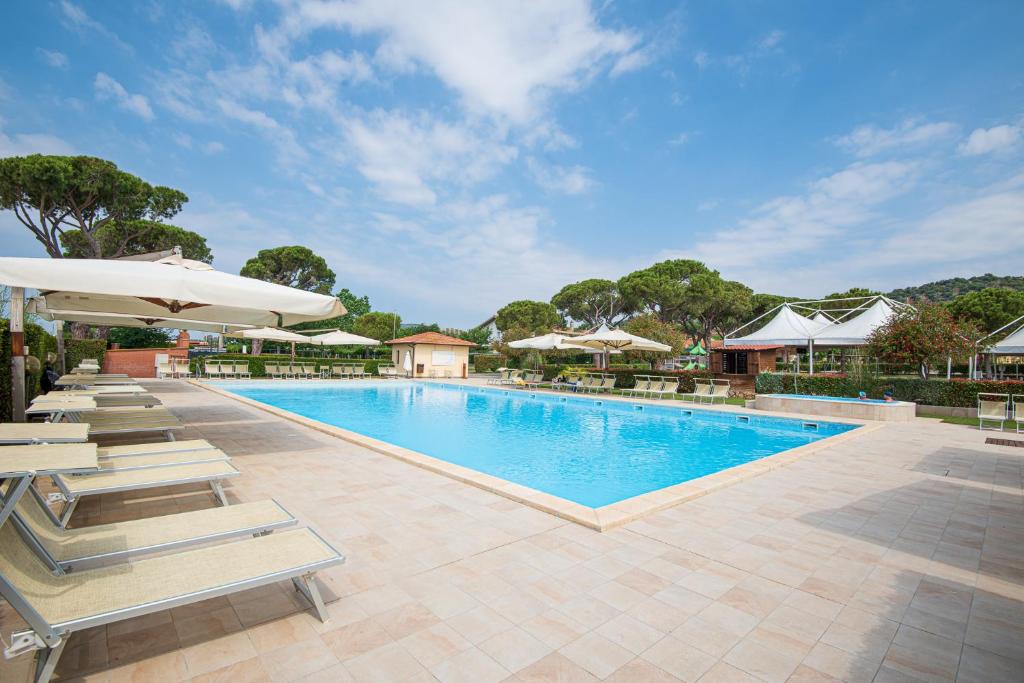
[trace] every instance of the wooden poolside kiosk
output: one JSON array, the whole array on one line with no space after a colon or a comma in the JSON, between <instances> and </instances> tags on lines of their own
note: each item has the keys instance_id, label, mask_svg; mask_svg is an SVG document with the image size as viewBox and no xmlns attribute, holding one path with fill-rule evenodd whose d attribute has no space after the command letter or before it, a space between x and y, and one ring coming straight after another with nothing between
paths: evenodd
<instances>
[{"instance_id":1,"label":"wooden poolside kiosk","mask_svg":"<svg viewBox=\"0 0 1024 683\"><path fill-rule=\"evenodd\" d=\"M413 378L468 378L469 349L476 345L471 342L436 332L425 332L384 342L392 348L392 361L396 368L406 370Z\"/></svg>"}]
</instances>

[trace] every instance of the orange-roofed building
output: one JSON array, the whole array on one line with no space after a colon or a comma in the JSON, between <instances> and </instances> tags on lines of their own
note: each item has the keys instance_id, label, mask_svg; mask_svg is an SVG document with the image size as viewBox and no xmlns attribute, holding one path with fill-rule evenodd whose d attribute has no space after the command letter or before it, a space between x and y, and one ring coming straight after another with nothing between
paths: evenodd
<instances>
[{"instance_id":1,"label":"orange-roofed building","mask_svg":"<svg viewBox=\"0 0 1024 683\"><path fill-rule=\"evenodd\" d=\"M424 332L383 342L392 347L392 360L396 368L409 370L413 377L457 378L468 378L469 350L475 343L435 332Z\"/></svg>"}]
</instances>

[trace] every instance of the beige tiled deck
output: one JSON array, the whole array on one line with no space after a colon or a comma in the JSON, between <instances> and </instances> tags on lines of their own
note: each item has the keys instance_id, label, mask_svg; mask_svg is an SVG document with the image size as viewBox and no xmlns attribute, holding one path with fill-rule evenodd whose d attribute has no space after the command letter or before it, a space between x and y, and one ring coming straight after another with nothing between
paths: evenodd
<instances>
[{"instance_id":1,"label":"beige tiled deck","mask_svg":"<svg viewBox=\"0 0 1024 683\"><path fill-rule=\"evenodd\" d=\"M182 438L206 437L233 456L243 474L229 488L233 500L274 497L348 555L348 564L325 573L324 582L341 599L331 605L332 621L322 626L288 586L273 587L76 634L62 661L61 676L88 680L247 681L276 680L357 681L698 681L923 680L1024 681L1024 449L984 445L988 433L924 420L884 428L812 453L795 462L603 534L188 385L165 381L153 385L165 404L191 425ZM74 521L86 524L213 505L211 496L199 487L187 496L108 497L82 506ZM0 681L16 681L27 675L27 658L0 662ZM18 623L4 607L0 625L6 635Z\"/></svg>"}]
</instances>

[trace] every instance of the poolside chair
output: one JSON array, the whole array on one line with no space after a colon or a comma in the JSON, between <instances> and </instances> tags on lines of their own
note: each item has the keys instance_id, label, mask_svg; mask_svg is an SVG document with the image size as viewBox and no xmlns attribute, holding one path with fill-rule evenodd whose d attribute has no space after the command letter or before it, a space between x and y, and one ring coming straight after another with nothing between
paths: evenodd
<instances>
[{"instance_id":1,"label":"poolside chair","mask_svg":"<svg viewBox=\"0 0 1024 683\"><path fill-rule=\"evenodd\" d=\"M90 436L156 432L161 433L167 441L174 441L173 431L185 427L178 418L163 408L155 407L141 410L102 409L86 412L65 412L63 416L66 422L82 423L87 424Z\"/></svg>"},{"instance_id":2,"label":"poolside chair","mask_svg":"<svg viewBox=\"0 0 1024 683\"><path fill-rule=\"evenodd\" d=\"M37 396L30 403L47 403L56 404L73 402L77 399L84 397L91 398L98 408L151 407L162 405L161 400L150 394L73 394L69 392L53 391L46 394Z\"/></svg>"},{"instance_id":3,"label":"poolside chair","mask_svg":"<svg viewBox=\"0 0 1024 683\"><path fill-rule=\"evenodd\" d=\"M707 397L709 403L714 404L715 400L721 399L724 404L726 400L730 395L731 387L731 381L722 379L713 379L712 382L711 391Z\"/></svg>"},{"instance_id":4,"label":"poolside chair","mask_svg":"<svg viewBox=\"0 0 1024 683\"><path fill-rule=\"evenodd\" d=\"M359 379L364 379L369 376L365 369L365 364L354 364L352 367L352 374L354 378Z\"/></svg>"},{"instance_id":5,"label":"poolside chair","mask_svg":"<svg viewBox=\"0 0 1024 683\"><path fill-rule=\"evenodd\" d=\"M344 378L344 364L332 364L331 369L331 377L342 379Z\"/></svg>"},{"instance_id":6,"label":"poolside chair","mask_svg":"<svg viewBox=\"0 0 1024 683\"><path fill-rule=\"evenodd\" d=\"M691 392L683 392L680 397L687 398L693 402L701 402L711 394L712 388L712 382L708 379L694 378L694 390Z\"/></svg>"},{"instance_id":7,"label":"poolside chair","mask_svg":"<svg viewBox=\"0 0 1024 683\"><path fill-rule=\"evenodd\" d=\"M616 375L604 375L600 377L599 385L596 386L595 391L601 393L611 393L613 390L617 380Z\"/></svg>"},{"instance_id":8,"label":"poolside chair","mask_svg":"<svg viewBox=\"0 0 1024 683\"><path fill-rule=\"evenodd\" d=\"M650 389L653 381L650 376L642 375L636 375L634 378L634 386L624 391L625 394L631 396L641 396L647 393Z\"/></svg>"},{"instance_id":9,"label":"poolside chair","mask_svg":"<svg viewBox=\"0 0 1024 683\"><path fill-rule=\"evenodd\" d=\"M543 374L538 372L529 371L522 374L521 379L522 383L516 386L525 389L536 389L543 380Z\"/></svg>"},{"instance_id":10,"label":"poolside chair","mask_svg":"<svg viewBox=\"0 0 1024 683\"><path fill-rule=\"evenodd\" d=\"M998 422L998 431L1003 431L1003 424L1007 418L1009 399L1009 394L985 393L980 393L977 395L978 401L977 415L979 420L979 430L986 430L985 422ZM990 427L989 430L997 430Z\"/></svg>"},{"instance_id":11,"label":"poolside chair","mask_svg":"<svg viewBox=\"0 0 1024 683\"><path fill-rule=\"evenodd\" d=\"M61 527L66 526L80 500L85 497L154 488L181 486L207 482L221 506L230 505L221 486L225 480L242 474L228 461L202 462L141 469L102 471L98 473L78 476L52 475L52 479L59 490L60 496L65 506L58 517Z\"/></svg>"},{"instance_id":12,"label":"poolside chair","mask_svg":"<svg viewBox=\"0 0 1024 683\"><path fill-rule=\"evenodd\" d=\"M353 366L349 364L344 364L342 367L342 379L353 379L354 375Z\"/></svg>"},{"instance_id":13,"label":"poolside chair","mask_svg":"<svg viewBox=\"0 0 1024 683\"><path fill-rule=\"evenodd\" d=\"M651 391L659 398L667 397L672 398L677 393L679 386L679 381L677 378L661 377L656 391Z\"/></svg>"},{"instance_id":14,"label":"poolside chair","mask_svg":"<svg viewBox=\"0 0 1024 683\"><path fill-rule=\"evenodd\" d=\"M205 439L191 439L187 440L168 442L154 442L134 444L127 444L112 446L102 446L97 448L97 459L114 459L122 457L153 454L210 450L216 450L215 446ZM61 426L65 424L53 426Z\"/></svg>"},{"instance_id":15,"label":"poolside chair","mask_svg":"<svg viewBox=\"0 0 1024 683\"><path fill-rule=\"evenodd\" d=\"M209 379L217 379L221 377L221 366L220 362L206 361L204 364L204 374Z\"/></svg>"},{"instance_id":16,"label":"poolside chair","mask_svg":"<svg viewBox=\"0 0 1024 683\"><path fill-rule=\"evenodd\" d=\"M29 630L14 635L14 654L39 649L34 675L34 683L46 683L52 676L69 637L74 632L235 593L289 579L311 603L323 623L329 619L314 578L315 572L344 562L344 557L310 529L303 528L136 561L128 564L90 569L64 576L54 576L12 525L6 523L0 530L0 543L6 549L0 558L0 593L28 624Z\"/></svg>"},{"instance_id":17,"label":"poolside chair","mask_svg":"<svg viewBox=\"0 0 1024 683\"><path fill-rule=\"evenodd\" d=\"M222 376L226 379L232 379L237 377L236 369L236 364L232 362L222 362L220 366L220 371Z\"/></svg>"},{"instance_id":18,"label":"poolside chair","mask_svg":"<svg viewBox=\"0 0 1024 683\"><path fill-rule=\"evenodd\" d=\"M1024 394L1016 394L1012 396L1012 411L1011 418L1015 424L1015 431L1019 434L1022 430L1022 425L1024 425Z\"/></svg>"},{"instance_id":19,"label":"poolside chair","mask_svg":"<svg viewBox=\"0 0 1024 683\"><path fill-rule=\"evenodd\" d=\"M249 362L236 362L234 365L234 372L237 378L242 379L251 379L251 374L249 370Z\"/></svg>"},{"instance_id":20,"label":"poolside chair","mask_svg":"<svg viewBox=\"0 0 1024 683\"><path fill-rule=\"evenodd\" d=\"M312 379L318 376L318 372L317 368L315 364L309 364L303 363L301 365L304 376L308 379Z\"/></svg>"},{"instance_id":21,"label":"poolside chair","mask_svg":"<svg viewBox=\"0 0 1024 683\"><path fill-rule=\"evenodd\" d=\"M275 501L268 500L141 519L69 529L61 528L58 519L34 487L29 487L30 495L19 497L11 520L24 538L28 537L37 556L56 574L127 561L144 554L174 550L193 545L226 540L242 536L262 535L297 523L296 519ZM0 485L0 502L10 489L10 484Z\"/></svg>"},{"instance_id":22,"label":"poolside chair","mask_svg":"<svg viewBox=\"0 0 1024 683\"><path fill-rule=\"evenodd\" d=\"M79 443L88 441L88 425L67 423L50 423L29 422L25 423L0 423L0 445L34 444L39 443Z\"/></svg>"},{"instance_id":23,"label":"poolside chair","mask_svg":"<svg viewBox=\"0 0 1024 683\"><path fill-rule=\"evenodd\" d=\"M188 360L184 359L176 359L172 359L172 376L175 378L187 378L191 376L190 368Z\"/></svg>"},{"instance_id":24,"label":"poolside chair","mask_svg":"<svg viewBox=\"0 0 1024 683\"><path fill-rule=\"evenodd\" d=\"M511 370L506 368L498 368L498 376L494 377L488 378L486 382L488 384L495 384L493 385L501 384L503 380L507 379Z\"/></svg>"},{"instance_id":25,"label":"poolside chair","mask_svg":"<svg viewBox=\"0 0 1024 683\"><path fill-rule=\"evenodd\" d=\"M159 363L157 367L157 377L161 379L173 377L173 368L171 362L167 362L163 363Z\"/></svg>"},{"instance_id":26,"label":"poolside chair","mask_svg":"<svg viewBox=\"0 0 1024 683\"><path fill-rule=\"evenodd\" d=\"M264 363L264 372L266 376L272 379L279 379L283 377L283 374L280 370L278 364L274 363Z\"/></svg>"}]
</instances>

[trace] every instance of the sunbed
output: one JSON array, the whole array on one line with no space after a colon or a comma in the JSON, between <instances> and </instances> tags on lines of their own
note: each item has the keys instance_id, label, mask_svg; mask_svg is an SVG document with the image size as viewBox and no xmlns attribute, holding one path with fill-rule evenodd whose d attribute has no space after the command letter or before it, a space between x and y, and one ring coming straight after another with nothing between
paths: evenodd
<instances>
[{"instance_id":1,"label":"sunbed","mask_svg":"<svg viewBox=\"0 0 1024 683\"><path fill-rule=\"evenodd\" d=\"M220 362L220 372L222 377L226 379L231 379L236 377L236 372L235 363L231 362Z\"/></svg>"},{"instance_id":2,"label":"sunbed","mask_svg":"<svg viewBox=\"0 0 1024 683\"><path fill-rule=\"evenodd\" d=\"M0 545L6 550L0 557L0 593L30 626L28 631L15 634L12 654L39 649L34 676L35 683L49 682L71 633L108 624L290 579L313 605L321 621L329 619L313 577L316 571L342 563L345 558L310 529L299 529L135 561L129 564L91 569L55 577L10 524L0 528Z\"/></svg>"},{"instance_id":3,"label":"sunbed","mask_svg":"<svg viewBox=\"0 0 1024 683\"><path fill-rule=\"evenodd\" d=\"M279 379L284 378L285 373L280 365L273 363L266 363L264 367L266 375L273 379Z\"/></svg>"},{"instance_id":4,"label":"sunbed","mask_svg":"<svg viewBox=\"0 0 1024 683\"><path fill-rule=\"evenodd\" d=\"M234 365L234 372L236 376L240 379L251 379L251 374L249 370L249 362L236 362Z\"/></svg>"},{"instance_id":5,"label":"sunbed","mask_svg":"<svg viewBox=\"0 0 1024 683\"><path fill-rule=\"evenodd\" d=\"M179 419L165 409L158 407L136 410L106 409L87 411L72 411L61 405L65 412L61 414L67 422L82 423L89 424L89 436L136 433L160 432L168 442L174 440L173 430L180 429L184 426ZM51 421L58 421L55 414ZM40 404L34 404L31 409Z\"/></svg>"},{"instance_id":6,"label":"sunbed","mask_svg":"<svg viewBox=\"0 0 1024 683\"><path fill-rule=\"evenodd\" d=\"M85 393L77 394L70 392L52 391L46 394L36 396L30 403L63 403L74 402L75 398L87 397L93 400L97 408L150 407L161 405L161 400L148 393L124 394L94 394Z\"/></svg>"},{"instance_id":7,"label":"sunbed","mask_svg":"<svg viewBox=\"0 0 1024 683\"><path fill-rule=\"evenodd\" d=\"M979 430L991 429L996 430L995 428L985 428L985 422L998 422L998 431L1003 431L1003 424L1007 418L1007 412L1009 400L1009 394L983 393L977 394L978 404L977 414L979 421Z\"/></svg>"},{"instance_id":8,"label":"sunbed","mask_svg":"<svg viewBox=\"0 0 1024 683\"><path fill-rule=\"evenodd\" d=\"M205 439L191 439L187 440L168 442L156 442L99 447L97 452L100 459L150 454L210 450L215 450L215 446Z\"/></svg>"},{"instance_id":9,"label":"sunbed","mask_svg":"<svg viewBox=\"0 0 1024 683\"><path fill-rule=\"evenodd\" d=\"M711 390L707 398L709 402L713 404L716 400L720 399L724 403L730 394L731 388L731 384L730 380L714 379L712 381Z\"/></svg>"},{"instance_id":10,"label":"sunbed","mask_svg":"<svg viewBox=\"0 0 1024 683\"><path fill-rule=\"evenodd\" d=\"M508 377L502 380L499 384L504 385L513 385L517 383L521 378L523 374L522 370L514 369L509 371Z\"/></svg>"},{"instance_id":11,"label":"sunbed","mask_svg":"<svg viewBox=\"0 0 1024 683\"><path fill-rule=\"evenodd\" d=\"M351 367L351 374L353 378L362 379L366 378L368 375L365 370L365 365L357 364L353 364Z\"/></svg>"},{"instance_id":12,"label":"sunbed","mask_svg":"<svg viewBox=\"0 0 1024 683\"><path fill-rule=\"evenodd\" d=\"M694 402L701 402L710 396L712 389L712 382L707 379L694 379L694 391L682 393L681 396L689 399Z\"/></svg>"},{"instance_id":13,"label":"sunbed","mask_svg":"<svg viewBox=\"0 0 1024 683\"><path fill-rule=\"evenodd\" d=\"M81 498L96 495L163 487L207 483L220 503L225 506L229 504L222 487L223 480L241 475L239 471L227 461L204 462L153 468L101 472L85 476L68 477L53 474L53 480L65 502L64 508L59 516L61 526L66 526L74 510Z\"/></svg>"},{"instance_id":14,"label":"sunbed","mask_svg":"<svg viewBox=\"0 0 1024 683\"><path fill-rule=\"evenodd\" d=\"M512 369L503 368L499 370L499 376L490 378L487 381L488 384L494 384L498 385L507 383L507 380L511 377Z\"/></svg>"},{"instance_id":15,"label":"sunbed","mask_svg":"<svg viewBox=\"0 0 1024 683\"><path fill-rule=\"evenodd\" d=\"M353 379L353 374L352 367L346 364L336 364L332 366L332 374L341 378L342 379Z\"/></svg>"},{"instance_id":16,"label":"sunbed","mask_svg":"<svg viewBox=\"0 0 1024 683\"><path fill-rule=\"evenodd\" d=\"M35 488L31 488L29 495L22 496L15 506L15 515L12 520L27 539L39 558L55 573L65 573L95 566L127 561L140 555L178 549L186 546L266 533L295 524L297 520L274 500L268 500L186 512L156 517L70 529L62 528L57 519ZM9 485L0 486L0 500L7 492Z\"/></svg>"},{"instance_id":17,"label":"sunbed","mask_svg":"<svg viewBox=\"0 0 1024 683\"><path fill-rule=\"evenodd\" d=\"M636 375L634 379L634 386L631 388L624 391L626 395L634 396L643 395L649 392L653 381L650 376L642 375Z\"/></svg>"},{"instance_id":18,"label":"sunbed","mask_svg":"<svg viewBox=\"0 0 1024 683\"><path fill-rule=\"evenodd\" d=\"M204 369L206 377L210 379L218 379L222 376L221 369L221 362L207 361L204 364Z\"/></svg>"},{"instance_id":19,"label":"sunbed","mask_svg":"<svg viewBox=\"0 0 1024 683\"><path fill-rule=\"evenodd\" d=\"M675 393L677 393L679 385L679 380L674 378L661 377L656 391L652 390L652 393L659 398L667 397L672 398Z\"/></svg>"},{"instance_id":20,"label":"sunbed","mask_svg":"<svg viewBox=\"0 0 1024 683\"><path fill-rule=\"evenodd\" d=\"M0 423L0 445L17 444L52 443L80 443L88 440L88 425L84 424L62 423L48 423L30 422L28 423Z\"/></svg>"},{"instance_id":21,"label":"sunbed","mask_svg":"<svg viewBox=\"0 0 1024 683\"><path fill-rule=\"evenodd\" d=\"M1016 433L1021 433L1024 422L1024 394L1016 394L1012 396L1012 419L1015 423Z\"/></svg>"},{"instance_id":22,"label":"sunbed","mask_svg":"<svg viewBox=\"0 0 1024 683\"><path fill-rule=\"evenodd\" d=\"M159 363L157 367L157 377L163 379L161 378L166 378L173 377L173 368L170 362L164 363Z\"/></svg>"}]
</instances>

